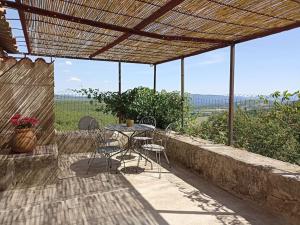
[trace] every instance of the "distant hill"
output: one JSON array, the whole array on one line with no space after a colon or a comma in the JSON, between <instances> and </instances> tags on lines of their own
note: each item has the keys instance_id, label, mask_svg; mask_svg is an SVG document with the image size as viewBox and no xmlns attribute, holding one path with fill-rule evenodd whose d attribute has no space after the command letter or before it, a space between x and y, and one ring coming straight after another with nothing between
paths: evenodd
<instances>
[{"instance_id":1,"label":"distant hill","mask_svg":"<svg viewBox=\"0 0 300 225\"><path fill-rule=\"evenodd\" d=\"M206 106L215 105L213 106L220 105L227 105L229 101L229 96L221 95L210 95L194 94L190 94L191 104L197 107L198 106ZM239 102L244 100L253 99L254 99L254 97L250 98L250 97L239 96L235 96L235 102Z\"/></svg>"},{"instance_id":2,"label":"distant hill","mask_svg":"<svg viewBox=\"0 0 300 225\"><path fill-rule=\"evenodd\" d=\"M65 94L59 95L61 94L55 94L54 99L57 101L63 101L67 100L72 101L78 100L76 101L86 101L91 99L86 98L88 97L72 94L74 95L70 94Z\"/></svg>"}]
</instances>

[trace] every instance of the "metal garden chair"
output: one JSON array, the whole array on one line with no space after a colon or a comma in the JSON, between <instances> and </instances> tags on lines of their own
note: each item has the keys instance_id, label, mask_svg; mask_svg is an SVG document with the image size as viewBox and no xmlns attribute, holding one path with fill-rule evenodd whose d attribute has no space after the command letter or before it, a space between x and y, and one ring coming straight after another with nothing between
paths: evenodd
<instances>
[{"instance_id":1,"label":"metal garden chair","mask_svg":"<svg viewBox=\"0 0 300 225\"><path fill-rule=\"evenodd\" d=\"M147 152L155 152L156 162L159 166L158 168L159 172L159 179L161 176L161 154L162 152L168 164L170 167L170 163L166 153L167 145L171 134L175 125L172 123L168 125L164 132L164 134L163 138L157 138L155 137L159 135L155 132L154 135L154 139L152 139L152 143L145 144L141 146L144 151ZM155 139L155 143L154 141Z\"/></svg>"},{"instance_id":2,"label":"metal garden chair","mask_svg":"<svg viewBox=\"0 0 300 225\"><path fill-rule=\"evenodd\" d=\"M99 128L99 124L96 119L90 116L86 116L82 117L79 121L78 126L79 130L82 130L87 131Z\"/></svg>"},{"instance_id":3,"label":"metal garden chair","mask_svg":"<svg viewBox=\"0 0 300 225\"><path fill-rule=\"evenodd\" d=\"M85 116L80 119L78 126L80 130L84 130L88 132L86 133L92 138L95 149L95 150L89 159L88 162L89 165L87 170L87 174L88 172L97 154L98 154L102 157L105 157L106 161L106 168L107 172L110 172L112 167L111 158L112 156L122 150L119 141L119 137L114 132L108 131L104 128L102 121L100 121L100 126L98 121L94 118L89 116Z\"/></svg>"},{"instance_id":4,"label":"metal garden chair","mask_svg":"<svg viewBox=\"0 0 300 225\"><path fill-rule=\"evenodd\" d=\"M153 133L155 130L156 126L156 122L155 118L151 116L146 116L148 117L143 117L139 122L139 124L150 126L153 128L151 131L144 132L144 133L137 136L133 137L134 145L136 148L140 148L141 145L146 144L151 141L153 140Z\"/></svg>"},{"instance_id":5,"label":"metal garden chair","mask_svg":"<svg viewBox=\"0 0 300 225\"><path fill-rule=\"evenodd\" d=\"M107 133L105 129L104 128L100 128L91 131L91 134L94 139L94 142L95 150L91 156L88 162L89 165L87 170L87 174L92 164L94 159L95 159L97 154L101 155L100 156L105 158L106 162L106 170L109 174L110 173L112 168L112 156L113 156L117 154L122 150L121 138L117 137L118 134L114 134L114 140L116 140L112 142L111 139L107 139ZM111 144L114 143L113 145Z\"/></svg>"}]
</instances>

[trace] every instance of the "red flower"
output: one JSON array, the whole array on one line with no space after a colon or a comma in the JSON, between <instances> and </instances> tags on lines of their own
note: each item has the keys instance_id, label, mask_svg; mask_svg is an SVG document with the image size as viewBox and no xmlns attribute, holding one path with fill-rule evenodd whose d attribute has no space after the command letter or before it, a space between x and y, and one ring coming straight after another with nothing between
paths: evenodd
<instances>
[{"instance_id":1,"label":"red flower","mask_svg":"<svg viewBox=\"0 0 300 225\"><path fill-rule=\"evenodd\" d=\"M29 122L34 126L35 125L39 122L38 121L36 118L32 117L33 118L30 118Z\"/></svg>"},{"instance_id":2,"label":"red flower","mask_svg":"<svg viewBox=\"0 0 300 225\"><path fill-rule=\"evenodd\" d=\"M34 126L37 125L38 121L36 118L32 117L25 117L21 118L23 117L19 114L17 114L13 116L10 120L11 123L15 126L17 127L15 128L29 128Z\"/></svg>"},{"instance_id":3,"label":"red flower","mask_svg":"<svg viewBox=\"0 0 300 225\"><path fill-rule=\"evenodd\" d=\"M19 124L19 120L17 119L12 119L10 120L11 122L14 126L18 126Z\"/></svg>"},{"instance_id":4,"label":"red flower","mask_svg":"<svg viewBox=\"0 0 300 225\"><path fill-rule=\"evenodd\" d=\"M11 120L14 119L20 119L21 117L21 115L19 114L15 114L12 118L11 116Z\"/></svg>"}]
</instances>

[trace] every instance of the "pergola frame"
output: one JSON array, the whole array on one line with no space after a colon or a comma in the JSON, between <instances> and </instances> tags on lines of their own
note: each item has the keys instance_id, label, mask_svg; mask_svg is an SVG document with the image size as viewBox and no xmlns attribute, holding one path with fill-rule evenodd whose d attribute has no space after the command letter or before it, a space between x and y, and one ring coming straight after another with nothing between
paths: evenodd
<instances>
[{"instance_id":1,"label":"pergola frame","mask_svg":"<svg viewBox=\"0 0 300 225\"><path fill-rule=\"evenodd\" d=\"M257 25L245 25L241 23L221 21L219 18L205 18L200 15L193 15L180 10L178 6L191 3L187 0L171 0L163 5L152 4L152 6L158 8L131 27L89 19L56 11L52 11L47 9L21 3L22 0L11 1L1 0L2 5L18 10L28 52L24 54L32 55L54 57L107 61L118 62L119 88L118 92L121 94L121 62L132 63L153 64L153 89L156 93L157 79L157 65L167 62L180 59L181 61L181 88L182 112L181 125L184 126L184 117L183 113L184 99L184 58L214 50L230 46L230 69L229 102L228 133L228 144L233 145L234 94L235 45L236 44L288 30L300 27L300 18L295 17L290 17L283 13L276 14L274 9L274 15L268 11L257 12L248 8L244 8L238 5L233 5L215 0L205 0L210 4L215 4L221 7L232 10L238 10L246 14L255 14L259 20L259 16L272 18L280 24L273 27L264 29ZM176 14L180 13L192 17L209 20L221 23L225 26L253 27L254 31L236 38L219 38L219 35L208 35L203 37L185 34L179 35L168 34L150 31L148 26L155 23L162 25L161 19L171 17L172 13ZM60 38L65 38L69 41L60 40L60 44L52 45L53 49L49 48L38 47L40 43L33 45L32 41L49 41L43 36L48 37L54 34L29 29L27 24L31 21L26 18L25 13L42 16L46 18L56 19L82 25L111 31L113 33L105 32L103 34L114 41L105 41L74 37L60 36ZM182 50L183 53L172 55L172 51L160 52L162 56L149 62L142 60L137 60L134 56L140 55L143 59L143 54L138 51L134 51L127 53L127 47L134 48L135 44L130 47L125 41L140 42L144 42L147 50L147 44L152 43L156 45L167 45L165 41L171 42L175 53L177 48ZM79 56L73 54L81 41L99 43L104 45L100 47L89 44L90 49L85 48ZM32 50L32 47L42 50L57 50L55 52L66 51L66 54L59 54L37 53ZM288 0L291 8L293 4L300 9L300 0ZM75 27L62 23L59 25L65 29L75 29ZM119 51L123 54L127 54L127 58L122 56L118 59L114 56ZM112 55L110 59L97 57L104 54ZM154 49L151 49L151 54L156 58L155 52L160 53ZM28 32L37 34L38 38L29 36ZM45 20L41 21L35 20L39 22L51 24L51 22ZM183 44L187 44L186 48L190 51L185 53ZM199 42L199 49L193 46ZM203 47L200 48L200 44L208 44ZM81 32L88 32L84 27ZM143 37L143 39L131 38L133 37ZM93 34L99 35L98 31ZM197 50L191 51L194 47ZM174 26L179 29L184 29L179 27ZM98 48L90 53L94 48ZM172 27L171 22L168 26ZM122 47L118 48L119 44ZM151 4L149 2L144 3Z\"/></svg>"}]
</instances>

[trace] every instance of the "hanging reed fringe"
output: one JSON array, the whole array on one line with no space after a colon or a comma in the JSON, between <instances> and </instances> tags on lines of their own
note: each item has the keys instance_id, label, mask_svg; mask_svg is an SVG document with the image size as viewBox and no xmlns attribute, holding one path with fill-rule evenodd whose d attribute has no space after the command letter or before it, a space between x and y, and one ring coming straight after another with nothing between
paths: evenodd
<instances>
[{"instance_id":1,"label":"hanging reed fringe","mask_svg":"<svg viewBox=\"0 0 300 225\"><path fill-rule=\"evenodd\" d=\"M71 57L78 58L91 58L118 61L124 61L156 64L185 57L228 46L228 42L237 43L265 36L293 28L300 27L300 3L295 0L229 0L225 1L217 0L196 0L172 1L177 3L165 10L161 15L150 23L150 18L160 9L170 3L170 1L148 0L100 0L96 1L76 0L19 0L23 4L66 15L119 26L132 29L136 29L140 23L144 24L142 31L156 34L183 37L192 37L206 39L214 39L227 41L227 43L200 42L177 40L165 40L127 33L74 22L67 20L37 14L33 12L25 12L26 25L32 51L34 54Z\"/></svg>"}]
</instances>

